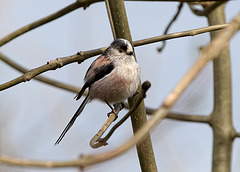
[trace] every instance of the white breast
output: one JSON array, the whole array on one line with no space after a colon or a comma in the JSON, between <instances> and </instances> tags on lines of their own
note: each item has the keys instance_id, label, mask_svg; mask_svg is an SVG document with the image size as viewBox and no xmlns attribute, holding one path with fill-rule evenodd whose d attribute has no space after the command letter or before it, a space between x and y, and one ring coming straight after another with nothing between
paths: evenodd
<instances>
[{"instance_id":1,"label":"white breast","mask_svg":"<svg viewBox=\"0 0 240 172\"><path fill-rule=\"evenodd\" d=\"M112 72L93 84L90 88L90 99L99 99L103 101L106 101L110 103L119 103L132 96L133 96L137 89L140 81L140 68L138 64L134 61L135 62L127 63L123 63L119 64L114 68Z\"/></svg>"}]
</instances>

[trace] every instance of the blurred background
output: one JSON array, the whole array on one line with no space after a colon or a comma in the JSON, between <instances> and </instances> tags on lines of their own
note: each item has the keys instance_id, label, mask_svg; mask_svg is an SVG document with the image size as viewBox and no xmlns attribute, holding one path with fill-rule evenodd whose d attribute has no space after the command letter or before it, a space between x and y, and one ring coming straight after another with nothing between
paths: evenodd
<instances>
[{"instance_id":1,"label":"blurred background","mask_svg":"<svg viewBox=\"0 0 240 172\"><path fill-rule=\"evenodd\" d=\"M75 94L42 83L34 80L23 83L1 92L0 97L0 148L1 154L18 158L37 160L69 160L77 158L82 154L94 154L112 150L122 144L133 135L130 120L126 121L114 134L109 141L109 145L95 150L89 146L89 142L106 120L109 109L104 103L94 101L89 104L62 141L57 147L53 145L81 102L73 100ZM61 57L72 55L81 50L88 50L108 46L113 40L110 26L104 2L93 4L85 10L78 9L50 23L44 25L17 38L1 47L0 51L16 62L30 69L38 67L51 60ZM195 123L182 122L165 119L160 125L151 132L151 136L159 171L198 172L211 172L212 139L212 130L208 125ZM176 39L168 41L163 53L158 53L157 49L163 44L161 42L135 48L137 59L141 67L141 81L149 80L152 84L145 100L146 107L158 108L175 85L194 63L199 54L199 48L207 44L210 38L209 33L196 36ZM134 41L155 36L161 35L178 8L178 2L125 2L132 37ZM0 13L0 38L1 38L21 27L61 9L75 1L67 0L49 1L15 0L1 1ZM210 62L184 93L171 110L182 113L207 115L213 110L213 82L212 65ZM240 63L239 52L240 33L237 33L230 43L232 70L233 121L235 129L240 132L240 108L239 104L240 100L239 87L240 89L239 70ZM95 165L84 170L85 172L140 171L136 150L133 148L127 153L107 162ZM68 65L54 71L48 71L42 75L76 86L81 87L86 70L96 57L85 61L80 65L76 63ZM183 10L169 32L178 32L208 26L206 18L195 16L190 10L187 4L184 4ZM5 172L38 172L47 171L78 172L77 168L53 169L25 168L13 167L2 165L0 171ZM21 75L19 72L0 61L0 83L4 83ZM239 162L240 156L240 141L236 139L233 146L232 167L232 172L238 172L240 168ZM228 22L240 11L240 1L229 1L226 6L226 18ZM123 116L128 110L123 110L118 116Z\"/></svg>"}]
</instances>

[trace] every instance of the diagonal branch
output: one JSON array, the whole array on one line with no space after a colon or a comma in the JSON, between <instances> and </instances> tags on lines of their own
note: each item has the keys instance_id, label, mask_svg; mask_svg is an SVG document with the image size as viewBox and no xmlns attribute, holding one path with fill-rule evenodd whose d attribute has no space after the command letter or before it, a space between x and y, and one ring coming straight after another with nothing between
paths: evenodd
<instances>
[{"instance_id":1,"label":"diagonal branch","mask_svg":"<svg viewBox=\"0 0 240 172\"><path fill-rule=\"evenodd\" d=\"M60 82L53 79L51 79L47 77L42 76L38 76L33 79L35 79L39 81L50 85L65 90L76 93L80 90L80 88L69 84ZM22 73L27 73L29 70L20 65L9 58L2 53L0 51L0 60L1 60L10 66L19 71Z\"/></svg>"},{"instance_id":2,"label":"diagonal branch","mask_svg":"<svg viewBox=\"0 0 240 172\"><path fill-rule=\"evenodd\" d=\"M169 112L166 117L166 118L176 120L188 122L194 122L205 123L209 124L210 122L210 116L202 115L190 115L179 113L177 113ZM156 110L150 108L146 108L146 111L148 115L152 115Z\"/></svg>"},{"instance_id":3,"label":"diagonal branch","mask_svg":"<svg viewBox=\"0 0 240 172\"><path fill-rule=\"evenodd\" d=\"M107 8L109 8L108 12L112 14L108 17L112 20L113 28L112 26L113 32L112 30L114 36L115 35L114 39L119 38L123 38L128 40L132 43L132 39L130 30L128 22L127 15L124 3L124 0L105 0L106 3L107 1ZM138 157L138 158L140 165L142 171L154 172L158 172L154 154L150 136L149 132L144 138L141 143L137 144L136 146ZM134 133L147 122L147 119L145 109L144 101L142 100L136 110L132 113L131 118L132 128ZM131 98L128 98L128 102L130 107L133 107L139 96L140 95L136 94L137 95ZM141 91L140 82L137 91ZM135 59L136 61L136 57L135 55Z\"/></svg>"},{"instance_id":4,"label":"diagonal branch","mask_svg":"<svg viewBox=\"0 0 240 172\"><path fill-rule=\"evenodd\" d=\"M178 32L170 34L158 36L150 38L140 40L136 41L133 42L134 46L139 46L157 42L172 39L179 38L183 37L192 36L204 33L209 32L220 30L225 28L228 24L220 24L222 25L217 25L195 29L186 31Z\"/></svg>"},{"instance_id":5,"label":"diagonal branch","mask_svg":"<svg viewBox=\"0 0 240 172\"><path fill-rule=\"evenodd\" d=\"M189 6L191 10L195 15L202 16L206 16L208 15L215 9L219 6L222 5L222 4L227 2L229 0L220 0L222 1L217 1L214 3L213 3L207 7L202 10L202 11L195 8L193 3L188 3Z\"/></svg>"},{"instance_id":6,"label":"diagonal branch","mask_svg":"<svg viewBox=\"0 0 240 172\"><path fill-rule=\"evenodd\" d=\"M149 88L150 88L151 84L149 81L145 81L142 85L142 88L139 94L141 94L140 95L134 103L134 104L128 112L120 121L116 123L104 138L101 138L101 137L110 125L115 119L116 114L110 114L110 120L108 119L99 131L93 138L90 143L90 144L92 148L96 148L107 145L108 144L107 142L108 140L117 128L124 123L129 116L131 116L138 107L142 101L146 96L146 93Z\"/></svg>"},{"instance_id":7,"label":"diagonal branch","mask_svg":"<svg viewBox=\"0 0 240 172\"><path fill-rule=\"evenodd\" d=\"M79 88L66 83L64 83L41 76L36 76L38 77L33 78L37 80L53 86L59 88L70 91L71 92L76 93L81 89ZM195 116L197 115L187 115L170 113L167 116L167 118L184 121L197 122L203 122L207 123L209 119L208 118L207 116L202 115ZM24 73L28 72L28 70L10 59L4 55L5 54L0 53L0 59L12 67L21 72ZM146 106L146 110L147 114L151 115L155 110L150 108L147 108ZM129 109L129 105L127 104L125 104L125 108ZM107 141L106 137L102 140L106 140ZM114 126L113 128L115 128Z\"/></svg>"},{"instance_id":8,"label":"diagonal branch","mask_svg":"<svg viewBox=\"0 0 240 172\"><path fill-rule=\"evenodd\" d=\"M240 138L240 133L235 133L235 139L236 137Z\"/></svg>"},{"instance_id":9,"label":"diagonal branch","mask_svg":"<svg viewBox=\"0 0 240 172\"><path fill-rule=\"evenodd\" d=\"M8 88L18 84L22 82L28 81L32 79L34 77L49 70L54 70L68 64L76 62L82 62L88 58L95 56L102 53L107 48L105 47L103 48L81 52L77 55L74 55L66 57L56 59L47 64L31 70L27 72L21 76L6 83L0 85L0 91ZM133 42L133 43L135 47L148 44L157 42L170 39L178 38L188 36L193 36L195 35L218 30L225 28L228 24L221 24L223 25L218 25L207 27L191 30L180 32L150 38L137 41ZM8 64L18 70L22 72L24 71L22 66L18 65L12 61L2 54L0 54L0 59L1 59ZM50 83L48 78L48 82L44 81L41 79L41 81L45 82L54 86L50 80ZM55 82L57 86L58 85L60 84ZM65 89L69 91L70 88ZM65 88L64 86L60 88Z\"/></svg>"},{"instance_id":10,"label":"diagonal branch","mask_svg":"<svg viewBox=\"0 0 240 172\"><path fill-rule=\"evenodd\" d=\"M133 137L124 144L117 148L111 151L105 153L92 155L83 155L80 159L69 161L56 162L50 161L36 161L24 160L13 158L7 157L3 155L0 156L0 161L7 164L22 166L41 167L49 168L60 167L82 167L82 168L98 163L108 160L120 155L128 150L133 146L141 141L149 132L151 130L163 120L166 116L170 109L177 99L190 83L196 76L201 70L207 62L208 62L212 59L217 57L221 51L226 45L234 34L240 27L240 12L238 16L233 19L228 27L224 29L224 31L207 46L203 50L201 55L197 61L184 77L182 79L168 96L161 107L155 111L153 115L144 126L139 129Z\"/></svg>"},{"instance_id":11,"label":"diagonal branch","mask_svg":"<svg viewBox=\"0 0 240 172\"><path fill-rule=\"evenodd\" d=\"M19 36L23 34L36 28L54 20L63 16L81 7L83 7L85 8L91 4L97 2L102 1L100 0L79 0L74 3L52 14L27 25L7 35L1 39L0 40L0 47L5 44Z\"/></svg>"},{"instance_id":12,"label":"diagonal branch","mask_svg":"<svg viewBox=\"0 0 240 172\"><path fill-rule=\"evenodd\" d=\"M44 65L31 70L19 77L1 85L0 86L0 90L3 90L13 86L22 82L30 81L30 80L36 76L49 70L55 70L64 66L65 65L76 62L81 63L88 58L99 54L104 52L105 48L101 48L103 49L98 49L84 52L80 52L76 55L74 55L66 57L58 58L55 60L51 61Z\"/></svg>"},{"instance_id":13,"label":"diagonal branch","mask_svg":"<svg viewBox=\"0 0 240 172\"><path fill-rule=\"evenodd\" d=\"M108 117L107 121L103 124L100 130L95 135L91 140L90 142L90 146L95 149L100 147L103 146L105 146L109 143L99 141L101 140L100 138L105 132L112 123L113 122L117 119L118 115L118 113L122 110L124 105L121 103L117 104L114 107L115 112L111 111L113 112L108 113Z\"/></svg>"},{"instance_id":14,"label":"diagonal branch","mask_svg":"<svg viewBox=\"0 0 240 172\"><path fill-rule=\"evenodd\" d=\"M171 112L167 114L166 118L171 119L183 121L190 122L194 122L205 123L209 124L210 118L209 116L201 115L188 115L176 113L171 113Z\"/></svg>"},{"instance_id":15,"label":"diagonal branch","mask_svg":"<svg viewBox=\"0 0 240 172\"><path fill-rule=\"evenodd\" d=\"M181 11L183 6L183 2L180 2L179 7L178 5L178 10L174 16L171 20L169 24L167 26L164 32L164 35L168 33L168 31L174 22L175 22ZM166 40L165 42L164 40L162 46L157 49L159 53L160 52L164 49L164 48L166 44Z\"/></svg>"}]
</instances>

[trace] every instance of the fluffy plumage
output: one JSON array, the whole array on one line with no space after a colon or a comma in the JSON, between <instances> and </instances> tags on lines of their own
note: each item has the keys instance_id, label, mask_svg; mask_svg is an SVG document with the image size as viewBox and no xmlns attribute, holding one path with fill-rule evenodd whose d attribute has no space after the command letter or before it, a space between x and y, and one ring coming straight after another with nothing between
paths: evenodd
<instances>
[{"instance_id":1,"label":"fluffy plumage","mask_svg":"<svg viewBox=\"0 0 240 172\"><path fill-rule=\"evenodd\" d=\"M137 89L140 81L140 67L136 62L133 53L134 53L132 44L128 40L122 39L117 39L111 43L111 44L101 56L100 56L92 63L87 71L84 79L85 83L79 93L75 96L76 100L80 99L87 87L89 90L88 94L62 133L54 145L59 144L62 139L73 124L78 116L79 116L88 102L94 99L98 99L105 102L110 103L120 103L132 96L133 96Z\"/></svg>"}]
</instances>

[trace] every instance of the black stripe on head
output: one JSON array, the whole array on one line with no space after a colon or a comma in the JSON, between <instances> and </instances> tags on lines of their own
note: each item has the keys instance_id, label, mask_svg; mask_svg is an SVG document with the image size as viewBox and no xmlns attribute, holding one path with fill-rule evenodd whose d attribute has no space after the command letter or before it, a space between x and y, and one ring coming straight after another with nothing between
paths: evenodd
<instances>
[{"instance_id":1,"label":"black stripe on head","mask_svg":"<svg viewBox=\"0 0 240 172\"><path fill-rule=\"evenodd\" d=\"M122 50L127 51L128 45L126 41L127 40L121 39L116 39L116 40L112 42L111 47L115 48L119 50L120 49L124 49Z\"/></svg>"}]
</instances>

